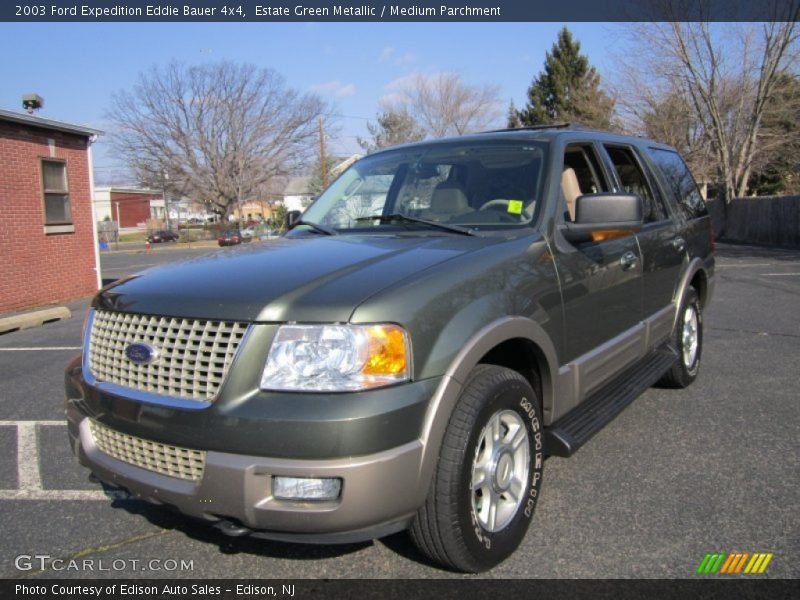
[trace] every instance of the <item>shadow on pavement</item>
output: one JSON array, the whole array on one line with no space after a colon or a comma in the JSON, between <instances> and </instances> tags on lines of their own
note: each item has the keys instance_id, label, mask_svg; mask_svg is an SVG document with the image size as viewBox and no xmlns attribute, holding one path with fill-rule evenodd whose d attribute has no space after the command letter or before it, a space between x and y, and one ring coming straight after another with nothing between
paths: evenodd
<instances>
[{"instance_id":1,"label":"shadow on pavement","mask_svg":"<svg viewBox=\"0 0 800 600\"><path fill-rule=\"evenodd\" d=\"M393 552L404 558L440 571L444 568L442 565L432 562L417 549L412 540L410 535L406 530L383 538L378 541Z\"/></svg>"},{"instance_id":2,"label":"shadow on pavement","mask_svg":"<svg viewBox=\"0 0 800 600\"><path fill-rule=\"evenodd\" d=\"M332 545L305 544L276 541L246 536L238 537L227 536L214 528L212 524L190 518L167 506L157 506L142 500L130 498L113 498L117 490L107 489L106 492L112 494L112 508L124 510L128 513L146 518L150 523L162 529L178 531L190 538L204 543L216 545L221 553L233 555L242 553L252 555L273 558L299 560L313 560L338 557L357 552L372 545L372 542Z\"/></svg>"}]
</instances>

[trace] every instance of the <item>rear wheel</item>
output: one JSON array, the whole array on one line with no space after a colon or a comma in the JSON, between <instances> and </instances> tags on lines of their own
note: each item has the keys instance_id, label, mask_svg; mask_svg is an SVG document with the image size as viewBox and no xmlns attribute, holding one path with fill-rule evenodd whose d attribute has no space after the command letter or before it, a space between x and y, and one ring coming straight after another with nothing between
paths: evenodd
<instances>
[{"instance_id":1,"label":"rear wheel","mask_svg":"<svg viewBox=\"0 0 800 600\"><path fill-rule=\"evenodd\" d=\"M427 500L416 516L410 533L418 548L432 560L455 570L471 572L484 571L498 564L514 552L524 537L537 502L541 484L543 461L542 436L539 399L525 378L513 370L491 365L478 365L470 375L447 428L438 464Z\"/></svg>"},{"instance_id":2,"label":"rear wheel","mask_svg":"<svg viewBox=\"0 0 800 600\"><path fill-rule=\"evenodd\" d=\"M657 385L672 388L684 388L690 385L696 378L699 372L702 351L703 333L702 313L698 294L694 287L689 287L685 295L680 309L679 316L673 335L673 346L680 356L673 366L659 381Z\"/></svg>"}]
</instances>

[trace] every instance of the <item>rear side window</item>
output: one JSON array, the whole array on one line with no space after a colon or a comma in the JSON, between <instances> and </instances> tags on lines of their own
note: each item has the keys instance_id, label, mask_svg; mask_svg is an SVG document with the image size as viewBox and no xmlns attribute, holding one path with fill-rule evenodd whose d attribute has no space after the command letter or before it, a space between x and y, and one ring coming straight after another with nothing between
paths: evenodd
<instances>
[{"instance_id":1,"label":"rear side window","mask_svg":"<svg viewBox=\"0 0 800 600\"><path fill-rule=\"evenodd\" d=\"M648 152L661 171L667 190L676 200L686 216L690 219L699 217L707 214L707 209L693 177L686 164L678 153L674 151L652 148L648 148Z\"/></svg>"},{"instance_id":2,"label":"rear side window","mask_svg":"<svg viewBox=\"0 0 800 600\"><path fill-rule=\"evenodd\" d=\"M666 218L666 212L659 198L656 198L641 167L630 148L606 145L605 148L616 170L623 189L626 193L635 194L641 197L643 202L643 219L645 223L661 221Z\"/></svg>"}]
</instances>

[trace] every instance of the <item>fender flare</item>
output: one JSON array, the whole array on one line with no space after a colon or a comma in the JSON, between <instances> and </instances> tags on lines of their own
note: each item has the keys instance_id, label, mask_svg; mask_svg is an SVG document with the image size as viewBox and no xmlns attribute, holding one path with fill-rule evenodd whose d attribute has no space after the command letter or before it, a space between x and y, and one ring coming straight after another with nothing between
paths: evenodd
<instances>
[{"instance_id":1,"label":"fender flare","mask_svg":"<svg viewBox=\"0 0 800 600\"><path fill-rule=\"evenodd\" d=\"M540 372L542 388L542 409L552 411L558 374L558 363L555 348L549 336L541 326L533 320L522 317L504 317L487 325L472 336L454 358L429 404L420 438L423 448L418 480L419 504L424 503L438 459L446 428L469 373L490 350L499 344L514 339L525 339L535 344L541 352L547 367Z\"/></svg>"},{"instance_id":2,"label":"fender flare","mask_svg":"<svg viewBox=\"0 0 800 600\"><path fill-rule=\"evenodd\" d=\"M694 257L689 263L676 289L673 299L674 306L673 325L673 330L679 319L679 313L682 302L688 288L693 278L698 272L702 272L704 277L708 280L704 261L698 257ZM702 292L700 289L698 293Z\"/></svg>"}]
</instances>

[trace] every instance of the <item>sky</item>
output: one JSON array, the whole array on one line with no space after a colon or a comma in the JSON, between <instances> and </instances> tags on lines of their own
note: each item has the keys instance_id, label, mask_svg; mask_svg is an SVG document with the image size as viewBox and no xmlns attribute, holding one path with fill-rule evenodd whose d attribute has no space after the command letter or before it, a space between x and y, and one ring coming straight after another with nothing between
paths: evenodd
<instances>
[{"instance_id":1,"label":"sky","mask_svg":"<svg viewBox=\"0 0 800 600\"><path fill-rule=\"evenodd\" d=\"M458 72L467 83L498 85L505 107L512 98L518 107L524 105L528 84L542 68L546 50L550 49L562 24L552 23L49 23L0 23L0 56L8 58L0 63L0 108L21 110L21 95L35 92L46 99L39 116L87 125L107 131L111 128L104 116L114 92L131 88L141 71L176 60L193 65L225 59L271 68L283 75L288 85L300 91L315 91L334 105L338 120L338 135L329 141L332 151L345 156L360 151L355 137L366 135L366 123L375 118L380 98L392 92L392 82L415 73ZM599 23L567 24L602 75L624 43L615 25ZM93 148L98 183L118 175L123 166L102 136Z\"/></svg>"}]
</instances>

